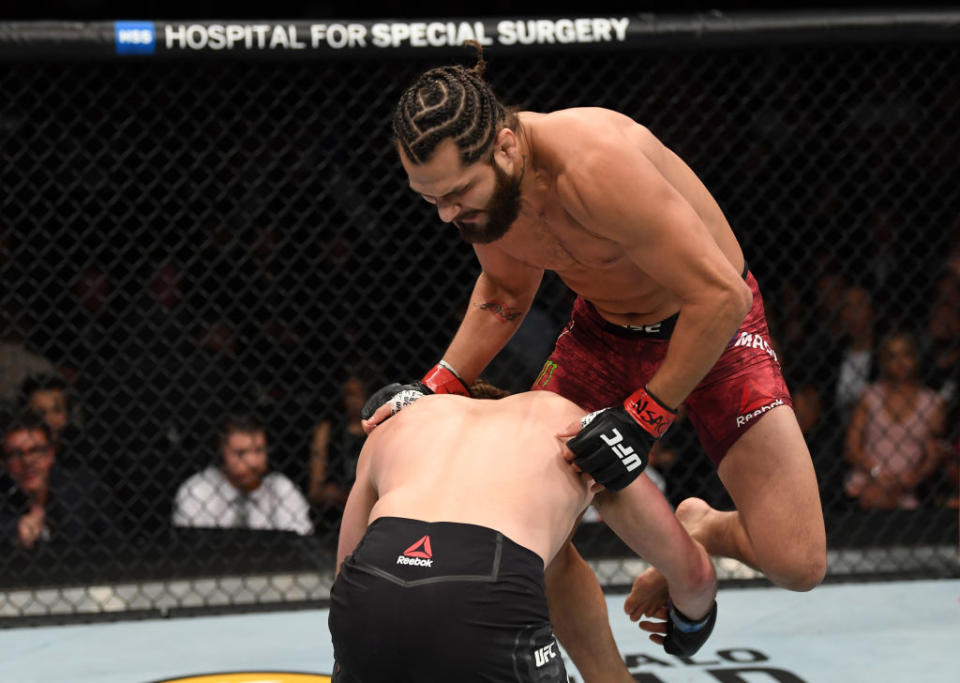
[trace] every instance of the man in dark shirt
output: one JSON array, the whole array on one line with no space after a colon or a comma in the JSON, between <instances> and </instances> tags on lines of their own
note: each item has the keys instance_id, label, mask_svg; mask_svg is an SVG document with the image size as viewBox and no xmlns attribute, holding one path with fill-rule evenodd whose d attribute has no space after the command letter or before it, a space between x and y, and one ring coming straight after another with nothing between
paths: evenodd
<instances>
[{"instance_id":1,"label":"man in dark shirt","mask_svg":"<svg viewBox=\"0 0 960 683\"><path fill-rule=\"evenodd\" d=\"M20 548L31 550L50 542L88 547L117 543L115 511L110 492L93 472L82 468L66 468L58 466L49 428L40 416L30 411L17 414L4 428L2 444L3 477L0 481L0 538Z\"/></svg>"}]
</instances>

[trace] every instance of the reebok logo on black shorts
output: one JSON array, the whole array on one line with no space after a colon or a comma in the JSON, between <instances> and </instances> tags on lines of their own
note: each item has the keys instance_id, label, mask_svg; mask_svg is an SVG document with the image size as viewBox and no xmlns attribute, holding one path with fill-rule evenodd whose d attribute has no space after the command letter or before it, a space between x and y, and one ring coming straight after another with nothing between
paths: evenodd
<instances>
[{"instance_id":1,"label":"reebok logo on black shorts","mask_svg":"<svg viewBox=\"0 0 960 683\"><path fill-rule=\"evenodd\" d=\"M401 565L409 565L425 567L432 567L433 562L431 545L429 535L425 535L414 543L403 552L403 554L398 556L396 564Z\"/></svg>"}]
</instances>

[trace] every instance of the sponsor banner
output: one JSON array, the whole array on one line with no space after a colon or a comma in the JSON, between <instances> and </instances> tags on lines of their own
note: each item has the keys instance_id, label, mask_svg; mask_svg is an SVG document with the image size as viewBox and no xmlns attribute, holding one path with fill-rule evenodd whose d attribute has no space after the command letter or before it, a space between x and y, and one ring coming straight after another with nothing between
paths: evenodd
<instances>
[{"instance_id":1,"label":"sponsor banner","mask_svg":"<svg viewBox=\"0 0 960 683\"><path fill-rule=\"evenodd\" d=\"M361 50L378 51L396 49L424 49L462 46L467 41L477 41L481 46L566 45L581 45L599 43L623 43L627 38L631 18L620 16L598 16L552 19L457 20L413 21L337 21L305 23L266 23L238 22L222 23L174 22L158 24L157 39L162 49L169 52L190 51L356 51Z\"/></svg>"},{"instance_id":2,"label":"sponsor banner","mask_svg":"<svg viewBox=\"0 0 960 683\"><path fill-rule=\"evenodd\" d=\"M356 57L402 51L408 53L462 49L464 41L475 40L486 48L499 51L565 49L655 49L667 46L718 46L779 45L790 42L818 43L842 40L955 41L960 30L960 10L877 12L719 13L676 15L600 13L565 17L455 18L443 17L413 21L329 19L286 21L213 20L205 21L25 22L0 22L0 60L47 59L118 56L129 59L206 55L293 58Z\"/></svg>"},{"instance_id":3,"label":"sponsor banner","mask_svg":"<svg viewBox=\"0 0 960 683\"><path fill-rule=\"evenodd\" d=\"M65 24L41 23L0 23L0 57L63 54L105 55L109 53L133 57L152 56L245 55L259 58L267 56L286 58L368 54L375 55L387 52L461 49L466 41L475 41L484 47L522 48L605 46L626 45L633 24L640 18L618 15L597 15L554 18L467 19L443 18L414 21L382 20L249 21L244 20L184 21L126 21Z\"/></svg>"}]
</instances>

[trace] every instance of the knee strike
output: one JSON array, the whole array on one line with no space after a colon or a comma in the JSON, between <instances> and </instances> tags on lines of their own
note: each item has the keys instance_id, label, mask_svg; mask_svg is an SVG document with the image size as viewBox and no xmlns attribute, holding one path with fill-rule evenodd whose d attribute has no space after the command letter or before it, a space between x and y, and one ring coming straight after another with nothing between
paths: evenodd
<instances>
[{"instance_id":1,"label":"knee strike","mask_svg":"<svg viewBox=\"0 0 960 683\"><path fill-rule=\"evenodd\" d=\"M824 546L818 547L808 547L799 553L795 552L789 553L787 557L782 558L766 572L768 577L775 583L784 588L795 591L803 592L811 590L821 583L826 573L826 550Z\"/></svg>"}]
</instances>

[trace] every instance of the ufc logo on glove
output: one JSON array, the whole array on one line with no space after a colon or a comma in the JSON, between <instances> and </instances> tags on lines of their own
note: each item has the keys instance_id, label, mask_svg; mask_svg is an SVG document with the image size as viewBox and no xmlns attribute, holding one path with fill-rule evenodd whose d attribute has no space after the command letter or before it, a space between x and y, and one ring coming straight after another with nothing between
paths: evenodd
<instances>
[{"instance_id":1,"label":"ufc logo on glove","mask_svg":"<svg viewBox=\"0 0 960 683\"><path fill-rule=\"evenodd\" d=\"M676 416L676 412L662 403L645 388L641 388L629 396L622 405L597 411L583 418L580 432L566 444L575 457L573 463L610 491L620 491L634 481L645 469L650 451L661 435L665 433Z\"/></svg>"},{"instance_id":2,"label":"ufc logo on glove","mask_svg":"<svg viewBox=\"0 0 960 683\"><path fill-rule=\"evenodd\" d=\"M617 429L612 429L612 436L608 436L604 434L600 435L601 439L609 446L618 457L627 469L627 472L631 472L635 469L643 465L639 455L635 452L633 448L622 443L623 437Z\"/></svg>"}]
</instances>

